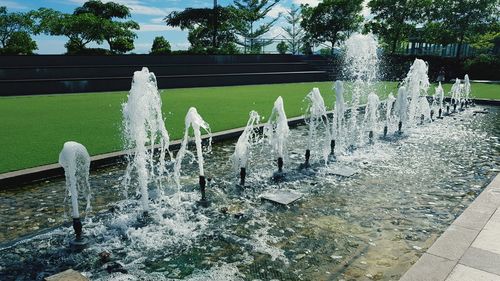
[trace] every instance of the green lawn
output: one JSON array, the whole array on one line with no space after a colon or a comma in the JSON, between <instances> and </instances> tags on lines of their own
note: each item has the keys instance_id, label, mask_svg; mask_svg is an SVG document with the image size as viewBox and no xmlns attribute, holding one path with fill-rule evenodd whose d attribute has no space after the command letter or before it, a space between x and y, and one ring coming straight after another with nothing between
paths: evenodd
<instances>
[{"instance_id":1,"label":"green lawn","mask_svg":"<svg viewBox=\"0 0 500 281\"><path fill-rule=\"evenodd\" d=\"M0 97L0 169L0 173L57 162L60 150L65 141L73 140L84 144L92 155L121 150L121 104L126 101L127 92L96 93L15 97ZM244 126L250 110L255 110L265 117L269 115L275 99L281 95L284 99L285 107L288 117L300 116L305 106L303 99L312 87L319 87L327 106L331 108L334 98L330 82L317 82L315 83L303 83L203 88L175 89L163 90L161 94L163 102L163 112L166 119L166 125L172 139L177 139L181 137L184 124L183 119L189 107L193 105L210 125L213 132ZM500 85L473 84L472 88L476 97L500 99ZM378 85L378 91L381 95L396 91L396 84L387 82ZM450 85L445 85L445 90L449 91Z\"/></svg>"}]
</instances>

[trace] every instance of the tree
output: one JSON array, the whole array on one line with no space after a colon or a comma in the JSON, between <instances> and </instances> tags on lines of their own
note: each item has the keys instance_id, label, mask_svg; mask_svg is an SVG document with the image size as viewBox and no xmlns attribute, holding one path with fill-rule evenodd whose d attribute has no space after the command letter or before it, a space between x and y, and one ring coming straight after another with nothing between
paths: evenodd
<instances>
[{"instance_id":1,"label":"tree","mask_svg":"<svg viewBox=\"0 0 500 281\"><path fill-rule=\"evenodd\" d=\"M358 29L360 24L363 20L361 13L363 0L325 0L319 3L316 7L312 7L307 4L302 6L302 20L301 25L305 32L306 33L305 40L315 43L329 42L332 46L332 52L335 44L340 40L344 40L348 34Z\"/></svg>"},{"instance_id":2,"label":"tree","mask_svg":"<svg viewBox=\"0 0 500 281\"><path fill-rule=\"evenodd\" d=\"M457 48L456 59L460 58L461 49L467 38L476 36L478 34L483 34L491 24L497 22L500 16L500 4L499 0L433 0L433 4L429 10L429 21L424 28L424 33L427 39L433 42L445 45L453 43L457 43Z\"/></svg>"},{"instance_id":3,"label":"tree","mask_svg":"<svg viewBox=\"0 0 500 281\"><path fill-rule=\"evenodd\" d=\"M13 33L7 41L3 51L4 54L16 54L29 55L33 54L33 51L38 49L36 42L31 38L30 34L24 31L19 31Z\"/></svg>"},{"instance_id":4,"label":"tree","mask_svg":"<svg viewBox=\"0 0 500 281\"><path fill-rule=\"evenodd\" d=\"M278 17L266 23L261 24L257 26L258 22L265 18L270 11L280 0L235 0L233 10L236 16L234 24L236 30L236 34L243 38L243 40L239 40L237 43L245 48L245 53L248 49L251 52L259 52L262 47L271 44L272 40L258 40L263 35L268 32L278 19Z\"/></svg>"},{"instance_id":5,"label":"tree","mask_svg":"<svg viewBox=\"0 0 500 281\"><path fill-rule=\"evenodd\" d=\"M69 54L88 53L90 49L86 48L88 43L93 42L100 44L107 41L111 53L124 53L134 48L133 42L137 35L131 30L139 29L139 25L133 21L122 21L130 16L130 11L126 6L110 2L106 3L100 1L92 0L87 2L81 7L76 8L73 14L66 14L50 9L42 8L37 11L35 16L40 20L36 31L52 35L67 36L69 39L65 45ZM95 49L98 53L103 53L103 49ZM114 19L120 19L119 21Z\"/></svg>"},{"instance_id":6,"label":"tree","mask_svg":"<svg viewBox=\"0 0 500 281\"><path fill-rule=\"evenodd\" d=\"M214 53L231 54L237 52L235 44L236 38L232 22L235 22L235 15L230 8L218 6L214 9L203 8L199 9L188 8L179 12L175 11L171 13L165 18L165 22L170 26L179 27L183 30L187 29L189 31L188 36L188 40L191 44L190 51L196 53ZM215 27L214 14L217 18L217 23Z\"/></svg>"},{"instance_id":7,"label":"tree","mask_svg":"<svg viewBox=\"0 0 500 281\"><path fill-rule=\"evenodd\" d=\"M378 35L381 40L388 45L389 53L394 53L399 43L408 37L411 33L415 31L415 26L419 20L424 18L425 13L424 8L430 5L431 0L372 0L367 4L374 16L372 20L364 26L365 28Z\"/></svg>"},{"instance_id":8,"label":"tree","mask_svg":"<svg viewBox=\"0 0 500 281\"><path fill-rule=\"evenodd\" d=\"M288 50L288 45L285 41L281 41L281 42L277 44L277 51L281 54L285 54Z\"/></svg>"},{"instance_id":9,"label":"tree","mask_svg":"<svg viewBox=\"0 0 500 281\"><path fill-rule=\"evenodd\" d=\"M285 17L285 19L289 25L289 26L283 28L287 34L289 39L289 43L288 46L292 53L293 54L297 54L300 48L300 44L302 40L303 35L303 31L300 27L300 23L301 17L300 7L297 7L293 4Z\"/></svg>"},{"instance_id":10,"label":"tree","mask_svg":"<svg viewBox=\"0 0 500 281\"><path fill-rule=\"evenodd\" d=\"M154 38L154 39L150 53L151 54L157 55L170 54L171 52L171 46L169 42L162 36L158 36Z\"/></svg>"},{"instance_id":11,"label":"tree","mask_svg":"<svg viewBox=\"0 0 500 281\"><path fill-rule=\"evenodd\" d=\"M98 0L90 0L81 7L76 8L73 14L75 15L88 14L94 15L100 19L102 19L103 25L101 28L104 40L108 43L111 52L116 53L124 53L134 49L134 39L138 36L131 30L137 30L140 28L137 22L131 20L125 21L124 20L131 17L130 9L127 6L112 2L103 3ZM119 19L123 21L117 21L113 19Z\"/></svg>"},{"instance_id":12,"label":"tree","mask_svg":"<svg viewBox=\"0 0 500 281\"><path fill-rule=\"evenodd\" d=\"M30 35L33 31L33 27L34 21L30 13L8 13L6 7L2 6L0 8L0 52L6 54L32 54L37 48L36 42L31 39Z\"/></svg>"}]
</instances>

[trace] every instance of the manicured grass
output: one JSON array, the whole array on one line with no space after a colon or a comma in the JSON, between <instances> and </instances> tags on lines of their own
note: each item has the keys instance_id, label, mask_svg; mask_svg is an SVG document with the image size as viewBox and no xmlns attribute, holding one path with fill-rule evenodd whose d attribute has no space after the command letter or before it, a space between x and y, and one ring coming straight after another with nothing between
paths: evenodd
<instances>
[{"instance_id":1,"label":"manicured grass","mask_svg":"<svg viewBox=\"0 0 500 281\"><path fill-rule=\"evenodd\" d=\"M15 97L0 97L0 161L0 173L57 162L60 150L65 141L73 140L84 144L92 155L121 150L122 144L120 131L121 125L121 106L126 100L128 92L96 93ZM266 119L270 113L275 99L279 96L283 97L288 117L300 116L305 108L304 97L313 87L319 87L327 105L330 109L334 100L331 82L317 82L313 83L302 83L244 86L203 88L173 89L161 91L163 110L167 128L172 139L180 139L184 124L183 119L189 107L194 106L210 125L213 132L244 126L250 110L256 110ZM479 97L500 99L500 85L473 84L472 88L475 96ZM379 95L386 95L391 91L396 93L396 83L386 82L377 85ZM450 85L445 85L445 90L449 90Z\"/></svg>"}]
</instances>

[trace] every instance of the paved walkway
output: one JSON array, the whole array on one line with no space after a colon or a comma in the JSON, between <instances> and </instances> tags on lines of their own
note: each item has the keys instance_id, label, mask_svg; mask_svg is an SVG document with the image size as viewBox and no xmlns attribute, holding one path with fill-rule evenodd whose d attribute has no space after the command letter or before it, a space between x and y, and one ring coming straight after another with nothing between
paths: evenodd
<instances>
[{"instance_id":1,"label":"paved walkway","mask_svg":"<svg viewBox=\"0 0 500 281\"><path fill-rule=\"evenodd\" d=\"M406 274L399 281L500 281L500 173L495 178L467 209L453 223L438 239Z\"/></svg>"}]
</instances>

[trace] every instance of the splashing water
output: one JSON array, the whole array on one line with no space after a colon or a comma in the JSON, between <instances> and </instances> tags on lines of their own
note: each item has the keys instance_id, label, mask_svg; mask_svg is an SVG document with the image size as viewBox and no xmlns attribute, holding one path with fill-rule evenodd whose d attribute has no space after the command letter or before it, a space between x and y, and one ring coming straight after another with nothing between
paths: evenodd
<instances>
[{"instance_id":1,"label":"splashing water","mask_svg":"<svg viewBox=\"0 0 500 281\"><path fill-rule=\"evenodd\" d=\"M435 88L434 102L435 101L437 100L439 103L439 109L443 110L444 100L444 91L442 87L441 82L439 82L438 87Z\"/></svg>"},{"instance_id":2,"label":"splashing water","mask_svg":"<svg viewBox=\"0 0 500 281\"><path fill-rule=\"evenodd\" d=\"M128 155L129 161L124 179L125 195L127 195L127 189L131 181L133 170L137 175L137 181L139 186L138 191L141 195L140 201L145 212L148 210L148 184L153 181L157 182L158 191L162 193L161 183L160 181L165 172L165 155L168 150L169 144L169 137L163 119L161 110L162 102L158 91L156 78L154 73L150 73L148 69L144 67L141 71L134 72L132 84L128 97L128 101L124 104L122 109L123 117L123 132L125 144L125 148L128 149ZM159 145L159 158L157 163L154 158L154 149L155 145Z\"/></svg>"},{"instance_id":3,"label":"splashing water","mask_svg":"<svg viewBox=\"0 0 500 281\"><path fill-rule=\"evenodd\" d=\"M324 101L318 88L313 88L306 97L308 104L304 115L309 128L309 138L307 146L307 149L320 152L326 163L328 154L328 148L329 142L322 141L322 137L318 137L318 133L322 131L326 132L327 136L325 139L329 141L331 137L329 135L329 128L330 126L328 120L326 107Z\"/></svg>"},{"instance_id":4,"label":"splashing water","mask_svg":"<svg viewBox=\"0 0 500 281\"><path fill-rule=\"evenodd\" d=\"M271 146L273 153L279 158L286 158L287 154L287 139L289 135L289 129L286 115L285 113L283 100L280 95L276 100L270 116L267 123L264 127L264 134L267 138L268 142Z\"/></svg>"},{"instance_id":5,"label":"splashing water","mask_svg":"<svg viewBox=\"0 0 500 281\"><path fill-rule=\"evenodd\" d=\"M457 105L461 103L462 99L462 87L460 79L456 78L455 82L452 86L451 90L450 91L451 97L451 101L452 105Z\"/></svg>"},{"instance_id":6,"label":"splashing water","mask_svg":"<svg viewBox=\"0 0 500 281\"><path fill-rule=\"evenodd\" d=\"M80 217L78 205L78 194L85 191L87 201L86 212L90 211L91 209L90 201L91 193L89 181L89 177L90 157L85 147L79 143L70 141L65 143L62 150L59 155L59 164L64 168L66 180L66 185L67 193L71 196L72 214L72 218L78 218Z\"/></svg>"},{"instance_id":7,"label":"splashing water","mask_svg":"<svg viewBox=\"0 0 500 281\"><path fill-rule=\"evenodd\" d=\"M379 61L377 53L378 43L373 34L354 34L348 38L345 43L344 67L344 75L354 81L362 81L366 83L372 83L377 80Z\"/></svg>"},{"instance_id":8,"label":"splashing water","mask_svg":"<svg viewBox=\"0 0 500 281\"><path fill-rule=\"evenodd\" d=\"M429 103L426 97L420 97L419 100L418 107L418 111L420 114L422 123L424 121L428 121L428 122L432 121L431 118L430 113L431 111Z\"/></svg>"},{"instance_id":9,"label":"splashing water","mask_svg":"<svg viewBox=\"0 0 500 281\"><path fill-rule=\"evenodd\" d=\"M466 74L464 78L464 96L466 101L468 102L470 101L471 87L471 86L468 74Z\"/></svg>"},{"instance_id":10,"label":"splashing water","mask_svg":"<svg viewBox=\"0 0 500 281\"><path fill-rule=\"evenodd\" d=\"M352 109L356 109L360 106L360 102L365 100L366 96L372 91L373 83L377 81L378 75L379 59L377 54L378 42L372 34L354 34L347 39L345 43L344 66L344 76L353 82L351 91L352 97L350 105ZM357 110L351 110L351 114L348 131L350 132L348 144L354 147L358 144L363 144L362 128L360 124Z\"/></svg>"},{"instance_id":11,"label":"splashing water","mask_svg":"<svg viewBox=\"0 0 500 281\"><path fill-rule=\"evenodd\" d=\"M368 100L367 105L365 110L364 123L365 124L364 129L365 133L367 131L372 133L373 134L376 129L376 127L378 120L378 109L380 102L379 97L373 92L368 95Z\"/></svg>"},{"instance_id":12,"label":"splashing water","mask_svg":"<svg viewBox=\"0 0 500 281\"><path fill-rule=\"evenodd\" d=\"M402 127L405 127L408 117L408 100L406 88L402 85L398 90L398 92L395 107L395 114L399 119L400 124L401 122Z\"/></svg>"},{"instance_id":13,"label":"splashing water","mask_svg":"<svg viewBox=\"0 0 500 281\"><path fill-rule=\"evenodd\" d=\"M197 159L199 170L199 175L204 177L204 163L202 146L201 133L201 129L208 133L209 137L208 151L212 150L211 149L212 137L209 125L202 118L194 107L191 107L186 115L185 120L185 127L184 136L182 140L181 146L177 154L175 163L174 168L174 179L176 184L179 189L180 187L180 177L181 165L187 151L187 147L189 138L189 128L192 127L194 135L197 154Z\"/></svg>"},{"instance_id":14,"label":"splashing water","mask_svg":"<svg viewBox=\"0 0 500 281\"><path fill-rule=\"evenodd\" d=\"M253 144L257 143L259 140L259 136L256 131L256 127L258 126L260 118L259 114L255 111L251 111L249 119L245 128L243 132L238 139L237 144L236 142L235 150L231 157L231 160L233 168L236 171L241 168L246 168L248 160L250 156L250 150Z\"/></svg>"},{"instance_id":15,"label":"splashing water","mask_svg":"<svg viewBox=\"0 0 500 281\"><path fill-rule=\"evenodd\" d=\"M344 91L344 87L343 82L339 80L335 82L335 88L336 98L334 108L333 120L332 125L331 133L332 139L336 142L339 147L343 145L345 136L346 135L345 128L345 114L346 108L343 95Z\"/></svg>"},{"instance_id":16,"label":"splashing water","mask_svg":"<svg viewBox=\"0 0 500 281\"><path fill-rule=\"evenodd\" d=\"M412 126L416 124L420 118L419 105L419 101L421 96L426 96L430 84L428 76L428 66L426 62L420 59L415 59L415 60L402 84L405 88L409 99L408 116L408 125Z\"/></svg>"},{"instance_id":17,"label":"splashing water","mask_svg":"<svg viewBox=\"0 0 500 281\"><path fill-rule=\"evenodd\" d=\"M385 111L386 117L385 125L388 126L392 123L393 116L392 115L393 106L396 99L393 94L392 91L388 96L385 106L386 112Z\"/></svg>"}]
</instances>

